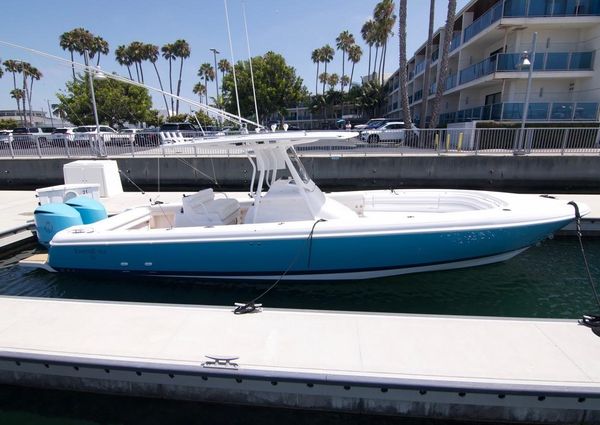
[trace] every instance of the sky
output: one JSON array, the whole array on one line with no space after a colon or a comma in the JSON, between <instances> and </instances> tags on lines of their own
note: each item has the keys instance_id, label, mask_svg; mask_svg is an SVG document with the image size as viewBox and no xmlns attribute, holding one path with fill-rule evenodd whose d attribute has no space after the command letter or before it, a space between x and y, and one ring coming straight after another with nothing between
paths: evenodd
<instances>
[{"instance_id":1,"label":"sky","mask_svg":"<svg viewBox=\"0 0 600 425\"><path fill-rule=\"evenodd\" d=\"M214 63L211 47L220 51L217 60L224 58L232 61L227 32L224 0L105 0L101 2L96 0L28 0L25 14L20 2L6 2L2 7L4 17L0 30L0 40L24 46L67 59L70 55L59 47L59 35L78 27L83 27L109 41L110 54L101 58L100 66L105 71L127 76L127 69L118 65L114 58L114 50L119 45L139 41L160 46L184 38L191 46L191 56L184 62L182 96L196 100L191 88L200 80L196 73L203 62ZM256 56L272 51L282 54L289 65L294 67L308 89L314 92L316 68L310 57L313 50L327 44L335 48L335 38L344 30L350 31L363 49L363 59L355 66L354 79L368 72L368 49L359 33L364 22L372 16L375 0L227 0L229 13L234 57L236 61L248 59L248 55L242 10L245 5L251 55ZM68 65L19 49L0 45L0 60L15 59L29 62L42 72L43 78L34 84L33 110L48 109L47 102L56 103L56 93L65 88L65 82L71 78L71 70ZM426 41L429 15L429 0L408 0L407 39L407 54L409 59L418 47ZM12 74L5 73L0 80L0 109L15 109L16 105L9 93L12 88ZM389 42L386 63L386 73L396 71L398 64L397 25ZM447 1L436 0L435 28L441 27L445 22ZM333 62L328 65L328 72L342 73L342 54L337 50ZM148 62L144 67L145 83L158 88L158 81ZM157 63L163 82L168 80L168 62L161 58ZM160 109L164 104L160 95L153 94L154 107ZM208 96L215 96L215 82L209 83ZM466 4L468 0L458 0L457 11ZM76 61L84 62L76 55Z\"/></svg>"}]
</instances>

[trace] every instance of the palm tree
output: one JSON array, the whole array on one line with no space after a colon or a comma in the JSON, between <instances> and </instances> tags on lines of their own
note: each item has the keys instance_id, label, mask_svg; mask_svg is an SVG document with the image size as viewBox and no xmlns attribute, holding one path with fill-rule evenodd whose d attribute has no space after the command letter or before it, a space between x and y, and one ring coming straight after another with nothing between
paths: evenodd
<instances>
[{"instance_id":1,"label":"palm tree","mask_svg":"<svg viewBox=\"0 0 600 425\"><path fill-rule=\"evenodd\" d=\"M448 7L447 18L444 30L443 48L441 57L436 90L436 94L433 102L430 123L430 128L437 128L441 99L445 90L445 82L448 70L449 50L451 40L454 28L456 8L456 0L448 0Z\"/></svg>"},{"instance_id":2,"label":"palm tree","mask_svg":"<svg viewBox=\"0 0 600 425\"><path fill-rule=\"evenodd\" d=\"M203 63L200 67L197 74L200 78L204 80L204 87L205 91L206 103L208 103L207 90L207 85L208 81L213 81L215 77L215 71L211 64L209 63Z\"/></svg>"},{"instance_id":3,"label":"palm tree","mask_svg":"<svg viewBox=\"0 0 600 425\"><path fill-rule=\"evenodd\" d=\"M202 102L202 97L206 94L206 90L204 85L200 82L199 82L195 84L193 88L193 93L198 95L199 97L200 102Z\"/></svg>"},{"instance_id":4,"label":"palm tree","mask_svg":"<svg viewBox=\"0 0 600 425\"><path fill-rule=\"evenodd\" d=\"M323 94L324 92L324 87L328 80L328 74L324 72L319 75L319 82L323 84Z\"/></svg>"},{"instance_id":5,"label":"palm tree","mask_svg":"<svg viewBox=\"0 0 600 425\"><path fill-rule=\"evenodd\" d=\"M160 74L157 68L156 63L160 55L159 51L159 47L157 45L149 44L145 44L144 48L145 52L144 56L147 60L151 62L155 70L160 87L161 91L163 91L162 95L165 103L166 110L168 111L169 108L166 96L164 93L164 90Z\"/></svg>"},{"instance_id":6,"label":"palm tree","mask_svg":"<svg viewBox=\"0 0 600 425\"><path fill-rule=\"evenodd\" d=\"M368 75L370 80L371 74L371 64L372 48L375 43L374 31L375 27L375 22L371 19L370 19L364 23L361 29L361 34L364 40L369 47L369 56Z\"/></svg>"},{"instance_id":7,"label":"palm tree","mask_svg":"<svg viewBox=\"0 0 600 425\"><path fill-rule=\"evenodd\" d=\"M407 129L412 128L412 123L408 98L407 87L408 80L407 69L406 40L406 30L407 8L407 0L399 0L399 51L399 69L400 97L404 124Z\"/></svg>"},{"instance_id":8,"label":"palm tree","mask_svg":"<svg viewBox=\"0 0 600 425\"><path fill-rule=\"evenodd\" d=\"M320 49L314 49L311 54L311 60L315 63L317 64L317 70L315 82L315 95L318 94L318 88L319 68L321 60L321 54Z\"/></svg>"},{"instance_id":9,"label":"palm tree","mask_svg":"<svg viewBox=\"0 0 600 425\"><path fill-rule=\"evenodd\" d=\"M109 46L108 42L103 39L103 38L99 36L95 36L92 41L89 52L91 58L97 55L96 66L99 66L100 59L100 55L108 55L109 51Z\"/></svg>"},{"instance_id":10,"label":"palm tree","mask_svg":"<svg viewBox=\"0 0 600 425\"><path fill-rule=\"evenodd\" d=\"M340 79L339 75L335 73L333 73L329 75L328 74L327 81L328 86L329 84L330 90L334 90L335 86L339 83Z\"/></svg>"},{"instance_id":11,"label":"palm tree","mask_svg":"<svg viewBox=\"0 0 600 425\"><path fill-rule=\"evenodd\" d=\"M359 45L355 44L351 46L350 46L348 50L348 57L350 61L352 64L352 68L350 76L349 86L353 85L352 84L354 69L355 65L359 62L361 58L363 53L361 48Z\"/></svg>"},{"instance_id":12,"label":"palm tree","mask_svg":"<svg viewBox=\"0 0 600 425\"><path fill-rule=\"evenodd\" d=\"M59 40L60 47L64 50L68 50L70 54L73 79L74 83L76 79L74 64L74 52L76 49L76 42L74 37L71 31L64 33L60 35Z\"/></svg>"},{"instance_id":13,"label":"palm tree","mask_svg":"<svg viewBox=\"0 0 600 425\"><path fill-rule=\"evenodd\" d=\"M118 64L122 66L126 66L127 68L130 80L133 80L130 67L132 65L132 61L128 53L127 48L125 45L119 45L115 51L115 57Z\"/></svg>"},{"instance_id":14,"label":"palm tree","mask_svg":"<svg viewBox=\"0 0 600 425\"><path fill-rule=\"evenodd\" d=\"M176 59L174 52L174 45L169 43L162 46L161 51L164 58L168 60L169 66L169 86L171 95L173 94L172 77L172 61ZM174 100L171 96L171 113L175 114L174 113L175 109L174 108Z\"/></svg>"},{"instance_id":15,"label":"palm tree","mask_svg":"<svg viewBox=\"0 0 600 425\"><path fill-rule=\"evenodd\" d=\"M185 59L189 58L191 51L190 45L186 41L182 39L177 39L173 45L174 51L175 56L180 58L180 62L179 77L177 87L177 96L181 95L180 94L182 78L183 64ZM176 104L176 114L180 113L179 112L179 99L177 99ZM214 79L214 69L213 72L213 78L211 81Z\"/></svg>"},{"instance_id":16,"label":"palm tree","mask_svg":"<svg viewBox=\"0 0 600 425\"><path fill-rule=\"evenodd\" d=\"M17 91L16 74L22 72L22 62L13 60L7 60L3 62L6 72L12 73L13 77L13 89L11 92L11 96L16 100L17 104L17 108L19 116L21 116L20 101L23 95L16 96L12 93Z\"/></svg>"},{"instance_id":17,"label":"palm tree","mask_svg":"<svg viewBox=\"0 0 600 425\"><path fill-rule=\"evenodd\" d=\"M138 41L132 41L127 48L127 52L131 60L136 68L136 73L138 82L144 83L144 76L143 72L142 61L146 60L147 49L145 43Z\"/></svg>"},{"instance_id":18,"label":"palm tree","mask_svg":"<svg viewBox=\"0 0 600 425\"><path fill-rule=\"evenodd\" d=\"M387 42L390 36L393 36L393 28L397 18L394 12L395 7L393 0L383 0L377 4L374 10L374 18L378 28L377 30L378 42L382 47L379 69L380 81L383 83L384 72L385 68L385 59L387 51Z\"/></svg>"},{"instance_id":19,"label":"palm tree","mask_svg":"<svg viewBox=\"0 0 600 425\"><path fill-rule=\"evenodd\" d=\"M33 122L32 107L32 96L33 86L34 80L40 80L44 75L35 67L29 64L25 64L23 69L24 77L26 74L29 78L29 85L25 88L28 90L27 95L29 110L30 123Z\"/></svg>"},{"instance_id":20,"label":"palm tree","mask_svg":"<svg viewBox=\"0 0 600 425\"><path fill-rule=\"evenodd\" d=\"M222 82L226 72L227 73L230 72L231 68L231 65L227 59L220 59L217 66L219 71L221 71L222 75Z\"/></svg>"},{"instance_id":21,"label":"palm tree","mask_svg":"<svg viewBox=\"0 0 600 425\"><path fill-rule=\"evenodd\" d=\"M339 35L336 39L336 46L342 53L342 76L345 76L345 54L347 53L350 46L354 45L355 41L354 36L349 31L345 30L339 34ZM341 89L342 95L344 90L344 83L342 80Z\"/></svg>"},{"instance_id":22,"label":"palm tree","mask_svg":"<svg viewBox=\"0 0 600 425\"><path fill-rule=\"evenodd\" d=\"M19 117L23 118L21 113L20 102L23 97L23 91L20 89L14 89L10 91L11 98L12 98L16 100L18 108L18 113ZM22 121L22 125L26 125L24 121Z\"/></svg>"},{"instance_id":23,"label":"palm tree","mask_svg":"<svg viewBox=\"0 0 600 425\"><path fill-rule=\"evenodd\" d=\"M335 52L333 48L328 44L327 44L321 48L322 57L321 55L322 60L325 64L324 74L327 75L327 64L333 60L334 54ZM325 84L323 81L323 94L325 91Z\"/></svg>"},{"instance_id":24,"label":"palm tree","mask_svg":"<svg viewBox=\"0 0 600 425\"><path fill-rule=\"evenodd\" d=\"M424 127L426 117L429 92L429 86L430 84L429 79L432 49L432 44L434 21L434 16L435 0L430 0L430 9L428 33L428 37L425 49L425 67L423 81L423 97L421 102L420 123L420 127Z\"/></svg>"}]
</instances>

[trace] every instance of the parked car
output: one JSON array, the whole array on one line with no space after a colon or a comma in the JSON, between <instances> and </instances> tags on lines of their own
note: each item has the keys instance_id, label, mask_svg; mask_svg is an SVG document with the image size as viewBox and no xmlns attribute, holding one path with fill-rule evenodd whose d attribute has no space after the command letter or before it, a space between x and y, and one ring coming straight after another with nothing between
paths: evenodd
<instances>
[{"instance_id":1,"label":"parked car","mask_svg":"<svg viewBox=\"0 0 600 425\"><path fill-rule=\"evenodd\" d=\"M64 146L70 140L72 141L74 137L74 131L75 127L60 127L62 128L57 128L52 132L51 139L53 145L58 146Z\"/></svg>"},{"instance_id":2,"label":"parked car","mask_svg":"<svg viewBox=\"0 0 600 425\"><path fill-rule=\"evenodd\" d=\"M80 126L73 129L74 136L73 139L73 144L77 146L87 146L89 143L92 137L96 132L97 129L95 125L88 125L86 126ZM100 125L98 134L103 138L105 145L109 145L115 143L118 139L117 135L117 131L112 128L108 126Z\"/></svg>"},{"instance_id":3,"label":"parked car","mask_svg":"<svg viewBox=\"0 0 600 425\"><path fill-rule=\"evenodd\" d=\"M17 127L12 131L13 139L13 147L24 148L30 148L38 145L41 147L48 146L51 139L51 135L55 127Z\"/></svg>"},{"instance_id":4,"label":"parked car","mask_svg":"<svg viewBox=\"0 0 600 425\"><path fill-rule=\"evenodd\" d=\"M377 143L381 141L392 142L397 142L404 143L406 139L406 130L404 122L396 121L391 121L377 127L368 129L362 131L360 137L363 142L373 143ZM413 123L412 127L411 136L418 137L419 131Z\"/></svg>"},{"instance_id":5,"label":"parked car","mask_svg":"<svg viewBox=\"0 0 600 425\"><path fill-rule=\"evenodd\" d=\"M139 131L134 131L134 144L137 146L152 147L156 147L160 145L161 139L158 128L148 128L146 129L138 129Z\"/></svg>"},{"instance_id":6,"label":"parked car","mask_svg":"<svg viewBox=\"0 0 600 425\"><path fill-rule=\"evenodd\" d=\"M165 123L160 126L159 132L193 132L195 133L200 132L199 128L191 123Z\"/></svg>"},{"instance_id":7,"label":"parked car","mask_svg":"<svg viewBox=\"0 0 600 425\"><path fill-rule=\"evenodd\" d=\"M0 130L0 149L8 149L13 140L12 131L13 130Z\"/></svg>"},{"instance_id":8,"label":"parked car","mask_svg":"<svg viewBox=\"0 0 600 425\"><path fill-rule=\"evenodd\" d=\"M377 118L373 119L370 119L367 123L354 125L354 130L363 130L367 129L376 128L386 123L391 121L390 119L382 118Z\"/></svg>"}]
</instances>

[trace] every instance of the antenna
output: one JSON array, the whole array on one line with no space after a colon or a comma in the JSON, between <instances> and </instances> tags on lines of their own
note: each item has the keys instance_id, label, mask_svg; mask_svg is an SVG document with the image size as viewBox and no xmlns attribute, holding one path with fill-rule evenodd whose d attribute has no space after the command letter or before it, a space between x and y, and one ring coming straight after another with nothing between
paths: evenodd
<instances>
[{"instance_id":1,"label":"antenna","mask_svg":"<svg viewBox=\"0 0 600 425\"><path fill-rule=\"evenodd\" d=\"M238 115L241 120L241 114L239 99L237 81L236 76L235 65L235 61L233 51L231 36L230 28L228 11L227 4L227 0L224 0L225 11L227 27L229 43L232 62L232 67L234 82L235 91ZM240 119L239 124L241 130L242 124Z\"/></svg>"},{"instance_id":2,"label":"antenna","mask_svg":"<svg viewBox=\"0 0 600 425\"><path fill-rule=\"evenodd\" d=\"M247 24L246 15L245 2L242 2L243 15L246 37L250 69L252 86L253 95L255 110L255 114L257 125L259 122L259 118L255 88L255 84L254 80L252 64L252 58L250 50L248 31Z\"/></svg>"}]
</instances>

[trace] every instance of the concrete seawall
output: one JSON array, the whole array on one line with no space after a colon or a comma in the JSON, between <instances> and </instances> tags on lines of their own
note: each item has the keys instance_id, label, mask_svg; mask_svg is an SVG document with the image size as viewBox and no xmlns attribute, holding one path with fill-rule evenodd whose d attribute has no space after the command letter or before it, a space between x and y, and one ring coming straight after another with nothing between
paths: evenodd
<instances>
[{"instance_id":1,"label":"concrete seawall","mask_svg":"<svg viewBox=\"0 0 600 425\"><path fill-rule=\"evenodd\" d=\"M600 156L583 155L579 156L466 156L409 155L397 156L313 156L304 155L302 160L309 174L323 188L353 189L366 188L437 187L542 192L600 193ZM161 189L193 189L213 184L209 176L215 176L220 186L229 190L246 190L252 175L252 168L246 158L211 158L140 157L136 158L117 158L120 170L144 190L157 190L159 175ZM0 160L0 189L35 188L63 183L62 166L76 159L29 158ZM124 185L130 188L134 187L123 178Z\"/></svg>"}]
</instances>

